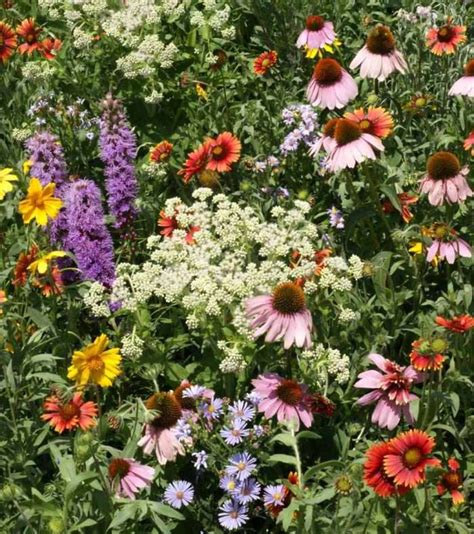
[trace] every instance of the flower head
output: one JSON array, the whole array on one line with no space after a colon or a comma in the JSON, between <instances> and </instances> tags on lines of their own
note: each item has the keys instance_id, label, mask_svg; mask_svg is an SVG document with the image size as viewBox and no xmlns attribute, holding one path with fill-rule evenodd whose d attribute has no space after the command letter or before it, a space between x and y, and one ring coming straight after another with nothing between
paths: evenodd
<instances>
[{"instance_id":1,"label":"flower head","mask_svg":"<svg viewBox=\"0 0 474 534\"><path fill-rule=\"evenodd\" d=\"M42 28L37 25L34 18L27 18L21 22L16 29L17 35L23 38L24 42L17 48L21 55L27 53L28 55L32 54L35 50L39 50L41 46L38 38L42 31Z\"/></svg>"},{"instance_id":2,"label":"flower head","mask_svg":"<svg viewBox=\"0 0 474 534\"><path fill-rule=\"evenodd\" d=\"M170 158L173 148L173 144L165 140L157 144L150 150L149 157L149 161L157 164L165 162Z\"/></svg>"},{"instance_id":3,"label":"flower head","mask_svg":"<svg viewBox=\"0 0 474 534\"><path fill-rule=\"evenodd\" d=\"M56 188L55 183L49 183L43 188L40 181L36 178L31 178L28 188L27 197L19 203L19 211L23 218L24 223L28 225L34 218L39 225L44 226L47 224L48 220L56 218L63 203L60 199L53 196Z\"/></svg>"},{"instance_id":4,"label":"flower head","mask_svg":"<svg viewBox=\"0 0 474 534\"><path fill-rule=\"evenodd\" d=\"M439 56L446 54L452 54L456 52L458 46L466 41L466 27L452 24L451 20L448 20L447 23L439 27L434 27L429 29L426 35L426 45L430 48L432 53Z\"/></svg>"},{"instance_id":5,"label":"flower head","mask_svg":"<svg viewBox=\"0 0 474 534\"><path fill-rule=\"evenodd\" d=\"M194 490L193 486L188 481L179 480L169 484L166 489L164 495L164 500L170 505L175 508L179 509L187 506L193 501L194 495Z\"/></svg>"},{"instance_id":6,"label":"flower head","mask_svg":"<svg viewBox=\"0 0 474 534\"><path fill-rule=\"evenodd\" d=\"M18 177L13 173L13 169L9 168L5 168L0 171L0 200L4 199L5 195L13 190L13 186L11 182L18 181Z\"/></svg>"},{"instance_id":7,"label":"flower head","mask_svg":"<svg viewBox=\"0 0 474 534\"><path fill-rule=\"evenodd\" d=\"M0 60L5 64L13 53L17 45L17 40L16 35L14 31L11 26L3 21L0 21Z\"/></svg>"},{"instance_id":8,"label":"flower head","mask_svg":"<svg viewBox=\"0 0 474 534\"><path fill-rule=\"evenodd\" d=\"M153 479L155 472L153 468L139 463L130 458L114 458L110 463L108 467L108 473L115 491L116 496L128 498L134 500L136 494L142 489L150 485Z\"/></svg>"},{"instance_id":9,"label":"flower head","mask_svg":"<svg viewBox=\"0 0 474 534\"><path fill-rule=\"evenodd\" d=\"M272 50L273 51L266 51L261 54L254 60L253 65L253 69L255 74L260 75L264 75L276 64L278 59L278 55L276 51Z\"/></svg>"},{"instance_id":10,"label":"flower head","mask_svg":"<svg viewBox=\"0 0 474 534\"><path fill-rule=\"evenodd\" d=\"M437 316L435 322L440 326L452 332L457 333L463 334L473 328L474 328L474 317L470 315L466 314L464 315L455 316L451 319L447 319L441 316Z\"/></svg>"},{"instance_id":11,"label":"flower head","mask_svg":"<svg viewBox=\"0 0 474 534\"><path fill-rule=\"evenodd\" d=\"M438 496L449 492L452 498L453 505L457 506L463 503L465 499L461 491L463 482L462 473L460 470L460 465L455 458L450 458L448 461L448 469L442 476L437 485Z\"/></svg>"},{"instance_id":12,"label":"flower head","mask_svg":"<svg viewBox=\"0 0 474 534\"><path fill-rule=\"evenodd\" d=\"M68 378L74 381L80 387L90 383L99 385L103 387L107 387L111 386L116 377L122 372L119 367L121 360L118 347L106 350L109 343L109 339L105 334L101 334L94 342L88 345L81 350L73 353L72 360L72 364L68 369Z\"/></svg>"},{"instance_id":13,"label":"flower head","mask_svg":"<svg viewBox=\"0 0 474 534\"><path fill-rule=\"evenodd\" d=\"M245 525L249 518L247 505L241 504L235 500L231 499L224 502L219 508L218 521L221 526L229 530L235 530Z\"/></svg>"},{"instance_id":14,"label":"flower head","mask_svg":"<svg viewBox=\"0 0 474 534\"><path fill-rule=\"evenodd\" d=\"M58 396L54 396L47 398L44 404L44 414L40 417L44 421L48 421L54 430L59 433L66 431L73 430L78 427L84 431L88 430L96 425L95 417L97 416L98 412L97 406L94 402L90 401L85 402L82 397L82 393L79 392L74 394L71 400L61 400Z\"/></svg>"}]
</instances>

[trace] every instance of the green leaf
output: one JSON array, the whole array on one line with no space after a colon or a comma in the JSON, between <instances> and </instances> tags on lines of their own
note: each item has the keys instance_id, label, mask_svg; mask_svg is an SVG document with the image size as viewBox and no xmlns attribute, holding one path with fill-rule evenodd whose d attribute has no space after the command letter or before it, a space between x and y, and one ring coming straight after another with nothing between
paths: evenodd
<instances>
[{"instance_id":1,"label":"green leaf","mask_svg":"<svg viewBox=\"0 0 474 534\"><path fill-rule=\"evenodd\" d=\"M289 464L295 466L297 463L296 458L293 456L288 455L284 454L273 454L275 455L272 455L268 458L268 462L277 463L282 463Z\"/></svg>"}]
</instances>

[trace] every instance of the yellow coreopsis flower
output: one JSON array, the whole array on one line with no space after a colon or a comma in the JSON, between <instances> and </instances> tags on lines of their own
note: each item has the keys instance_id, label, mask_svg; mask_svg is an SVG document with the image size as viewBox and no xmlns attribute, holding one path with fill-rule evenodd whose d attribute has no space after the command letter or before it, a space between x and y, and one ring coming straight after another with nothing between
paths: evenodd
<instances>
[{"instance_id":1,"label":"yellow coreopsis flower","mask_svg":"<svg viewBox=\"0 0 474 534\"><path fill-rule=\"evenodd\" d=\"M57 216L62 205L62 200L53 196L56 187L54 183L49 183L43 188L38 178L31 178L26 198L19 203L19 212L22 214L24 223L28 224L31 220L35 219L38 224L43 226L47 224L48 218L53 219Z\"/></svg>"},{"instance_id":2,"label":"yellow coreopsis flower","mask_svg":"<svg viewBox=\"0 0 474 534\"><path fill-rule=\"evenodd\" d=\"M62 251L52 251L29 264L28 269L33 274L37 272L42 275L46 273L48 269L49 264L53 259L66 256L66 252Z\"/></svg>"},{"instance_id":3,"label":"yellow coreopsis flower","mask_svg":"<svg viewBox=\"0 0 474 534\"><path fill-rule=\"evenodd\" d=\"M13 191L13 186L11 182L18 181L18 177L12 174L13 169L9 168L4 169L0 170L0 200L4 200L3 199L7 193Z\"/></svg>"},{"instance_id":4,"label":"yellow coreopsis flower","mask_svg":"<svg viewBox=\"0 0 474 534\"><path fill-rule=\"evenodd\" d=\"M106 350L109 340L105 334L101 334L94 342L88 345L81 350L73 353L72 360L72 364L68 369L68 378L75 381L77 386L82 387L88 384L96 384L105 387L109 387L121 372L119 365L122 359L118 348L114 348Z\"/></svg>"}]
</instances>

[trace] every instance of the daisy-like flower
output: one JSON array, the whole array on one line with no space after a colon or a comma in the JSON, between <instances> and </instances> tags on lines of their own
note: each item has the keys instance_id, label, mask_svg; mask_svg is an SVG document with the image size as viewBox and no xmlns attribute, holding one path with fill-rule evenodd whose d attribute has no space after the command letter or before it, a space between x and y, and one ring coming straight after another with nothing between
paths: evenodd
<instances>
[{"instance_id":1,"label":"daisy-like flower","mask_svg":"<svg viewBox=\"0 0 474 534\"><path fill-rule=\"evenodd\" d=\"M295 45L299 48L303 47L307 49L307 57L313 58L320 50L333 51L331 46L336 40L336 35L333 23L325 20L322 16L314 15L306 17L306 27L300 34Z\"/></svg>"},{"instance_id":2,"label":"daisy-like flower","mask_svg":"<svg viewBox=\"0 0 474 534\"><path fill-rule=\"evenodd\" d=\"M173 150L173 144L167 141L168 140L164 140L157 144L150 150L149 157L149 161L157 164L167 161L170 157Z\"/></svg>"},{"instance_id":3,"label":"daisy-like flower","mask_svg":"<svg viewBox=\"0 0 474 534\"><path fill-rule=\"evenodd\" d=\"M458 256L470 258L472 255L471 247L467 242L457 236L456 231L443 223L435 223L432 228L431 233L433 237L432 243L428 248L426 254L426 259L430 262L437 258L440 260L446 259L449 264L453 264Z\"/></svg>"},{"instance_id":4,"label":"daisy-like flower","mask_svg":"<svg viewBox=\"0 0 474 534\"><path fill-rule=\"evenodd\" d=\"M369 78L376 79L383 81L396 70L404 75L407 69L407 65L403 56L396 48L395 38L389 28L383 25L377 25L369 34L364 46L356 55L349 66L352 70L360 66L360 74L362 78Z\"/></svg>"},{"instance_id":5,"label":"daisy-like flower","mask_svg":"<svg viewBox=\"0 0 474 534\"><path fill-rule=\"evenodd\" d=\"M404 485L396 485L393 477L389 476L386 472L384 466L384 461L386 457L391 451L390 444L385 442L375 444L368 449L366 453L366 460L364 464L364 475L363 477L365 484L372 488L379 497L386 498L395 494L402 495L408 492L410 488Z\"/></svg>"},{"instance_id":6,"label":"daisy-like flower","mask_svg":"<svg viewBox=\"0 0 474 534\"><path fill-rule=\"evenodd\" d=\"M411 364L416 371L424 372L427 371L433 371L441 369L446 358L442 353L447 349L447 343L442 339L438 338L431 342L424 339L415 340L412 344L412 350L409 355Z\"/></svg>"},{"instance_id":7,"label":"daisy-like flower","mask_svg":"<svg viewBox=\"0 0 474 534\"><path fill-rule=\"evenodd\" d=\"M257 462L255 458L247 452L244 452L233 455L230 459L225 471L227 475L235 477L239 481L243 481L250 477L253 472L256 468Z\"/></svg>"},{"instance_id":8,"label":"daisy-like flower","mask_svg":"<svg viewBox=\"0 0 474 534\"><path fill-rule=\"evenodd\" d=\"M238 161L240 157L241 145L240 141L230 132L224 132L219 134L216 139L211 139L206 142L209 148L210 157L206 168L207 170L214 171L221 173L230 171L232 164Z\"/></svg>"},{"instance_id":9,"label":"daisy-like flower","mask_svg":"<svg viewBox=\"0 0 474 534\"><path fill-rule=\"evenodd\" d=\"M56 58L57 52L61 49L62 45L62 41L61 40L49 37L41 41L38 49L40 53L44 58L48 60L52 60Z\"/></svg>"},{"instance_id":10,"label":"daisy-like flower","mask_svg":"<svg viewBox=\"0 0 474 534\"><path fill-rule=\"evenodd\" d=\"M470 97L474 97L474 59L470 59L464 68L464 75L460 79L456 81L450 89L448 94L452 96L457 95L461 95Z\"/></svg>"},{"instance_id":11,"label":"daisy-like flower","mask_svg":"<svg viewBox=\"0 0 474 534\"><path fill-rule=\"evenodd\" d=\"M281 506L284 504L284 500L286 495L286 489L284 485L281 484L277 485L269 485L264 488L264 493L263 498L265 506L269 507L272 506Z\"/></svg>"},{"instance_id":12,"label":"daisy-like flower","mask_svg":"<svg viewBox=\"0 0 474 534\"><path fill-rule=\"evenodd\" d=\"M357 123L348 119L339 119L335 125L334 138L327 160L328 169L334 172L347 168L353 168L358 164L368 159L375 160L377 156L375 150L382 152L385 148L379 138L373 135L363 132Z\"/></svg>"},{"instance_id":13,"label":"daisy-like flower","mask_svg":"<svg viewBox=\"0 0 474 534\"><path fill-rule=\"evenodd\" d=\"M234 419L239 419L246 422L250 421L254 418L255 414L255 408L248 403L242 400L236 400L233 404L229 406L229 411Z\"/></svg>"},{"instance_id":14,"label":"daisy-like flower","mask_svg":"<svg viewBox=\"0 0 474 534\"><path fill-rule=\"evenodd\" d=\"M194 487L188 481L179 480L169 484L166 489L164 495L164 500L170 505L175 508L179 509L187 506L193 501L194 495Z\"/></svg>"},{"instance_id":15,"label":"daisy-like flower","mask_svg":"<svg viewBox=\"0 0 474 534\"><path fill-rule=\"evenodd\" d=\"M307 308L303 289L293 282L284 282L277 286L271 295L262 295L248 299L246 303L246 313L250 321L250 325L254 332L255 339L265 333L265 342L273 342L283 339L285 349L289 349L294 344L298 347L310 348L312 344L311 333L313 324L311 313Z\"/></svg>"},{"instance_id":16,"label":"daisy-like flower","mask_svg":"<svg viewBox=\"0 0 474 534\"><path fill-rule=\"evenodd\" d=\"M72 360L72 364L68 369L68 378L76 382L77 386L82 387L90 383L99 385L102 387L107 387L111 386L116 377L122 372L119 367L122 358L117 347L106 350L110 340L105 334L101 334L94 342L88 345L81 350L73 353Z\"/></svg>"},{"instance_id":17,"label":"daisy-like flower","mask_svg":"<svg viewBox=\"0 0 474 534\"><path fill-rule=\"evenodd\" d=\"M126 497L132 500L136 499L134 495L144 488L151 485L155 472L153 468L139 463L131 458L113 458L108 467L108 473L111 480L113 489L115 489L115 495L119 497Z\"/></svg>"},{"instance_id":18,"label":"daisy-like flower","mask_svg":"<svg viewBox=\"0 0 474 534\"><path fill-rule=\"evenodd\" d=\"M189 154L186 161L185 160L184 168L178 171L178 175L183 176L183 180L186 184L195 176L199 175L200 173L204 171L210 159L210 147L208 143L202 144L195 150Z\"/></svg>"},{"instance_id":19,"label":"daisy-like flower","mask_svg":"<svg viewBox=\"0 0 474 534\"><path fill-rule=\"evenodd\" d=\"M72 430L78 427L85 432L96 425L96 417L98 413L97 405L91 401L84 402L81 393L77 392L73 396L71 400L63 400L56 396L52 396L46 399L44 406L44 413L41 417L42 421L47 421L56 432L61 433Z\"/></svg>"},{"instance_id":20,"label":"daisy-like flower","mask_svg":"<svg viewBox=\"0 0 474 534\"><path fill-rule=\"evenodd\" d=\"M474 157L474 129L465 140L463 145L465 150L470 152L472 157Z\"/></svg>"},{"instance_id":21,"label":"daisy-like flower","mask_svg":"<svg viewBox=\"0 0 474 534\"><path fill-rule=\"evenodd\" d=\"M51 182L43 188L40 181L36 178L31 178L28 188L27 197L19 203L19 211L23 218L23 222L26 224L30 223L33 219L41 226L45 226L49 219L55 219L59 213L59 211L63 204L62 200L53 196L56 188L55 184Z\"/></svg>"},{"instance_id":22,"label":"daisy-like flower","mask_svg":"<svg viewBox=\"0 0 474 534\"><path fill-rule=\"evenodd\" d=\"M226 426L220 431L220 435L224 438L226 444L233 446L242 443L244 439L248 436L250 432L246 425L245 421L236 419L230 428Z\"/></svg>"},{"instance_id":23,"label":"daisy-like flower","mask_svg":"<svg viewBox=\"0 0 474 534\"><path fill-rule=\"evenodd\" d=\"M428 199L431 205L436 206L443 205L444 202L451 203L458 203L463 201L473 195L466 178L469 172L468 167L461 168L459 160L452 152L440 151L429 157L427 163L427 171L420 183L420 189L422 193L428 194Z\"/></svg>"},{"instance_id":24,"label":"daisy-like flower","mask_svg":"<svg viewBox=\"0 0 474 534\"><path fill-rule=\"evenodd\" d=\"M410 409L410 403L419 398L410 392L412 385L422 381L423 377L417 373L413 367L402 367L378 354L371 353L368 359L382 371L370 370L360 373L354 387L374 390L358 399L357 404L365 406L377 402L376 407L372 415L372 422L383 428L394 429L399 423L402 415L409 424L414 424L414 417Z\"/></svg>"},{"instance_id":25,"label":"daisy-like flower","mask_svg":"<svg viewBox=\"0 0 474 534\"><path fill-rule=\"evenodd\" d=\"M178 454L183 455L185 452L183 444L178 440L176 426L182 415L182 410L180 405L173 393L158 392L152 395L145 403L146 408L150 410L156 411L157 415L148 423L145 426L144 436L139 440L138 445L142 447L145 454L150 454L154 451L157 459L160 465L164 465L170 461L175 461Z\"/></svg>"},{"instance_id":26,"label":"daisy-like flower","mask_svg":"<svg viewBox=\"0 0 474 534\"><path fill-rule=\"evenodd\" d=\"M49 253L38 258L32 262L28 266L28 270L34 274L38 273L42 275L46 273L51 262L57 258L64 257L67 255L65 251L53 251Z\"/></svg>"},{"instance_id":27,"label":"daisy-like flower","mask_svg":"<svg viewBox=\"0 0 474 534\"><path fill-rule=\"evenodd\" d=\"M458 46L466 41L466 27L459 25L453 25L450 19L448 19L447 23L440 27L434 27L429 29L426 35L426 45L430 48L432 53L439 56L446 54L452 54L456 52Z\"/></svg>"},{"instance_id":28,"label":"daisy-like flower","mask_svg":"<svg viewBox=\"0 0 474 534\"><path fill-rule=\"evenodd\" d=\"M228 530L235 530L245 525L249 518L247 505L241 504L235 500L231 499L226 501L219 507L218 520L221 526Z\"/></svg>"},{"instance_id":29,"label":"daisy-like flower","mask_svg":"<svg viewBox=\"0 0 474 534\"><path fill-rule=\"evenodd\" d=\"M382 107L369 107L367 111L362 108L357 109L352 112L345 112L344 117L357 123L364 134L367 133L382 139L384 139L392 133L394 124L393 118L389 112Z\"/></svg>"},{"instance_id":30,"label":"daisy-like flower","mask_svg":"<svg viewBox=\"0 0 474 534\"><path fill-rule=\"evenodd\" d=\"M240 504L246 504L260 499L261 488L261 484L257 480L253 478L249 478L244 481L239 483L237 487L233 492L233 496L237 499Z\"/></svg>"},{"instance_id":31,"label":"daisy-like flower","mask_svg":"<svg viewBox=\"0 0 474 534\"><path fill-rule=\"evenodd\" d=\"M311 427L313 420L313 416L310 407L311 396L306 385L302 384L290 379L285 379L277 374L273 373L266 373L251 381L256 393L260 396L261 400L258 406L258 411L263 412L267 420L276 415L279 422L294 420L296 424L296 428L299 429L300 421L307 427Z\"/></svg>"},{"instance_id":32,"label":"daisy-like flower","mask_svg":"<svg viewBox=\"0 0 474 534\"><path fill-rule=\"evenodd\" d=\"M438 495L442 496L447 492L449 492L452 498L452 502L455 507L463 503L465 499L461 491L463 483L462 473L460 470L460 463L454 458L450 458L448 461L448 470L442 476L437 485Z\"/></svg>"},{"instance_id":33,"label":"daisy-like flower","mask_svg":"<svg viewBox=\"0 0 474 534\"><path fill-rule=\"evenodd\" d=\"M0 21L0 60L5 64L14 52L17 45L17 38L15 33L11 26L4 22L5 21Z\"/></svg>"},{"instance_id":34,"label":"daisy-like flower","mask_svg":"<svg viewBox=\"0 0 474 534\"><path fill-rule=\"evenodd\" d=\"M425 480L425 470L427 466L439 467L440 463L438 459L429 456L435 445L435 440L425 432L417 429L413 429L398 435L389 442L390 449L384 458L383 463L386 474L393 479L396 484L413 488Z\"/></svg>"},{"instance_id":35,"label":"daisy-like flower","mask_svg":"<svg viewBox=\"0 0 474 534\"><path fill-rule=\"evenodd\" d=\"M357 84L347 71L342 68L337 60L329 58L324 58L319 60L314 69L313 74L306 91L306 95L310 103L322 108L332 110L336 108L343 108L346 104L357 96L358 92Z\"/></svg>"},{"instance_id":36,"label":"daisy-like flower","mask_svg":"<svg viewBox=\"0 0 474 534\"><path fill-rule=\"evenodd\" d=\"M7 193L12 192L13 188L12 182L18 181L18 177L13 173L13 169L9 168L5 168L0 171L0 200L3 200Z\"/></svg>"},{"instance_id":37,"label":"daisy-like flower","mask_svg":"<svg viewBox=\"0 0 474 534\"><path fill-rule=\"evenodd\" d=\"M41 44L38 38L42 31L42 28L37 25L34 18L27 18L20 23L16 29L16 34L24 39L24 43L19 46L18 51L22 54L26 54L31 55L35 50L39 50L41 48Z\"/></svg>"},{"instance_id":38,"label":"daisy-like flower","mask_svg":"<svg viewBox=\"0 0 474 534\"><path fill-rule=\"evenodd\" d=\"M403 192L396 195L399 201L400 207L399 211L402 218L405 223L409 223L413 217L413 215L408 207L418 202L418 196L414 195L410 195L409 193ZM391 200L387 198L383 201L382 206L384 213L392 213L398 209L392 204Z\"/></svg>"},{"instance_id":39,"label":"daisy-like flower","mask_svg":"<svg viewBox=\"0 0 474 534\"><path fill-rule=\"evenodd\" d=\"M441 316L437 316L435 320L436 324L442 327L455 333L463 334L473 328L474 328L474 317L470 315L466 314L464 315L456 316L451 319L448 319Z\"/></svg>"},{"instance_id":40,"label":"daisy-like flower","mask_svg":"<svg viewBox=\"0 0 474 534\"><path fill-rule=\"evenodd\" d=\"M276 51L272 50L273 51L266 51L261 54L254 60L253 65L253 69L255 74L260 75L264 75L276 64L278 59L278 55Z\"/></svg>"}]
</instances>

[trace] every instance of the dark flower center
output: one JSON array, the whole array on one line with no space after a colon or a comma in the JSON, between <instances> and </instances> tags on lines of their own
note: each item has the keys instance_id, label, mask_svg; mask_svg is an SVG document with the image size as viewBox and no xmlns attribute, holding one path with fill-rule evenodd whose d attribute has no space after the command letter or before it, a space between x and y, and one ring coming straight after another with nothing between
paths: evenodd
<instances>
[{"instance_id":1,"label":"dark flower center","mask_svg":"<svg viewBox=\"0 0 474 534\"><path fill-rule=\"evenodd\" d=\"M323 129L323 134L326 136L330 137L334 137L335 129L337 124L339 120L338 118L333 118L328 121L325 125Z\"/></svg>"},{"instance_id":2,"label":"dark flower center","mask_svg":"<svg viewBox=\"0 0 474 534\"><path fill-rule=\"evenodd\" d=\"M403 458L405 465L409 468L413 468L418 465L418 464L422 458L422 454L419 448L415 447L414 448L410 448L404 453Z\"/></svg>"},{"instance_id":3,"label":"dark flower center","mask_svg":"<svg viewBox=\"0 0 474 534\"><path fill-rule=\"evenodd\" d=\"M360 138L362 134L361 128L359 126L356 122L348 119L340 119L337 123L335 128L334 137L338 144L339 145L345 145Z\"/></svg>"},{"instance_id":4,"label":"dark flower center","mask_svg":"<svg viewBox=\"0 0 474 534\"><path fill-rule=\"evenodd\" d=\"M395 48L395 40L393 34L387 26L380 25L373 29L370 33L366 42L366 45L369 51L374 54L387 55L391 53Z\"/></svg>"},{"instance_id":5,"label":"dark flower center","mask_svg":"<svg viewBox=\"0 0 474 534\"><path fill-rule=\"evenodd\" d=\"M129 462L123 459L117 458L118 459L113 459L109 465L108 470L110 478L114 480L117 475L121 478L125 477L128 473L130 469L130 465Z\"/></svg>"},{"instance_id":6,"label":"dark flower center","mask_svg":"<svg viewBox=\"0 0 474 534\"><path fill-rule=\"evenodd\" d=\"M329 86L334 84L340 80L342 76L342 69L340 65L336 60L329 58L324 58L319 61L316 65L314 71L314 77L319 85L325 86Z\"/></svg>"},{"instance_id":7,"label":"dark flower center","mask_svg":"<svg viewBox=\"0 0 474 534\"><path fill-rule=\"evenodd\" d=\"M284 379L281 383L277 388L276 392L279 399L285 403L291 406L295 406L299 404L303 397L303 391L300 385L296 381L289 379Z\"/></svg>"},{"instance_id":8,"label":"dark flower center","mask_svg":"<svg viewBox=\"0 0 474 534\"><path fill-rule=\"evenodd\" d=\"M443 42L450 42L454 36L455 32L453 28L450 24L447 24L438 29L437 35L438 41Z\"/></svg>"},{"instance_id":9,"label":"dark flower center","mask_svg":"<svg viewBox=\"0 0 474 534\"><path fill-rule=\"evenodd\" d=\"M150 398L146 400L145 405L149 410L156 410L159 414L149 423L156 429L170 428L174 426L180 418L182 414L181 406L173 393L160 393L162 392L153 394Z\"/></svg>"},{"instance_id":10,"label":"dark flower center","mask_svg":"<svg viewBox=\"0 0 474 534\"><path fill-rule=\"evenodd\" d=\"M289 314L301 312L305 307L305 296L303 291L300 286L292 282L285 282L276 287L273 292L273 307L279 312L283 314Z\"/></svg>"},{"instance_id":11,"label":"dark flower center","mask_svg":"<svg viewBox=\"0 0 474 534\"><path fill-rule=\"evenodd\" d=\"M61 407L59 411L62 418L69 421L76 417L79 417L80 413L80 408L76 405L71 402Z\"/></svg>"},{"instance_id":12,"label":"dark flower center","mask_svg":"<svg viewBox=\"0 0 474 534\"><path fill-rule=\"evenodd\" d=\"M438 180L451 178L455 176L459 173L461 167L458 158L451 152L440 151L432 155L427 162L427 170L430 177Z\"/></svg>"},{"instance_id":13,"label":"dark flower center","mask_svg":"<svg viewBox=\"0 0 474 534\"><path fill-rule=\"evenodd\" d=\"M320 16L308 16L306 19L306 28L310 31L318 31L322 29L324 25L324 18Z\"/></svg>"},{"instance_id":14,"label":"dark flower center","mask_svg":"<svg viewBox=\"0 0 474 534\"><path fill-rule=\"evenodd\" d=\"M466 76L474 76L474 59L471 59L465 66L465 67L464 71Z\"/></svg>"}]
</instances>

